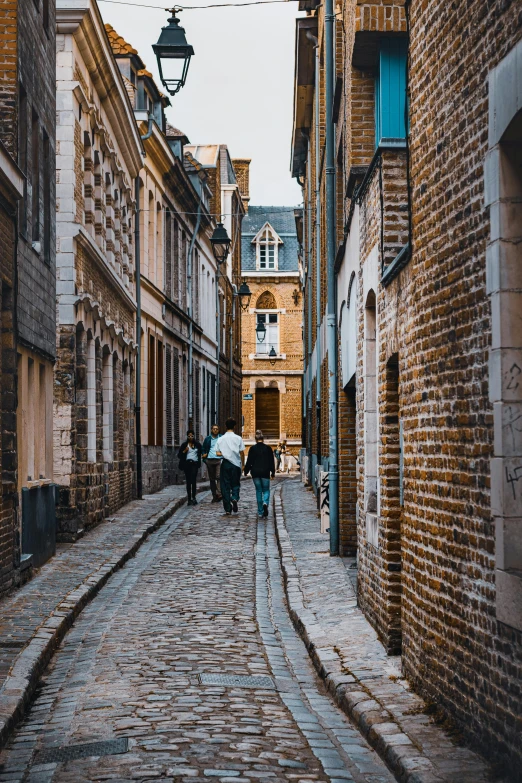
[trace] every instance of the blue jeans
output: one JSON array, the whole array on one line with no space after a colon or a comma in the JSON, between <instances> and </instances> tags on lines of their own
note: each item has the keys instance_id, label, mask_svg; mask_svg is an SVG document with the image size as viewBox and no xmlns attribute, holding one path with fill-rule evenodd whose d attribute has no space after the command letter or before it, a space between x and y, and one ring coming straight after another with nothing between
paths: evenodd
<instances>
[{"instance_id":1,"label":"blue jeans","mask_svg":"<svg viewBox=\"0 0 522 783\"><path fill-rule=\"evenodd\" d=\"M270 478L254 477L253 480L255 485L258 508L258 512L261 516L263 512L263 504L269 505L270 497Z\"/></svg>"}]
</instances>

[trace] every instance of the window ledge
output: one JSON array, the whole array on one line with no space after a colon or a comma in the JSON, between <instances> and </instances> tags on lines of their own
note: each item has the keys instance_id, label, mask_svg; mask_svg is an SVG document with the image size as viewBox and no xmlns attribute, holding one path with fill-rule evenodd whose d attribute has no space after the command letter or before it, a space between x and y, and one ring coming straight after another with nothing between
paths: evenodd
<instances>
[{"instance_id":1,"label":"window ledge","mask_svg":"<svg viewBox=\"0 0 522 783\"><path fill-rule=\"evenodd\" d=\"M393 261L387 266L382 275L381 280L382 283L386 288L392 281L407 264L411 257L411 249L409 243L403 246Z\"/></svg>"},{"instance_id":2,"label":"window ledge","mask_svg":"<svg viewBox=\"0 0 522 783\"><path fill-rule=\"evenodd\" d=\"M250 354L248 359L255 360L263 360L267 361L286 360L286 353L282 353L270 358L267 354Z\"/></svg>"}]
</instances>

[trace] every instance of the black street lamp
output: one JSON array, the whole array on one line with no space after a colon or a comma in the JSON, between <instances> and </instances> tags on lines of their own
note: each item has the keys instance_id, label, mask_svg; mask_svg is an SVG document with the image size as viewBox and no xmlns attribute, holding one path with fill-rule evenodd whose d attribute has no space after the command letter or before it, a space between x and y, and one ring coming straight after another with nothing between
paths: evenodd
<instances>
[{"instance_id":1,"label":"black street lamp","mask_svg":"<svg viewBox=\"0 0 522 783\"><path fill-rule=\"evenodd\" d=\"M264 342L264 341L266 334L266 328L264 323L263 322L259 322L257 323L256 332L257 338L260 343Z\"/></svg>"},{"instance_id":2,"label":"black street lamp","mask_svg":"<svg viewBox=\"0 0 522 783\"><path fill-rule=\"evenodd\" d=\"M251 299L252 294L247 283L246 282L242 282L237 294L239 298L240 306L243 311L245 311L248 309Z\"/></svg>"},{"instance_id":3,"label":"black street lamp","mask_svg":"<svg viewBox=\"0 0 522 783\"><path fill-rule=\"evenodd\" d=\"M194 53L193 47L187 43L184 29L180 25L176 15L181 9L175 7L169 10L172 14L168 21L168 25L163 27L157 43L152 47L157 59L160 77L163 84L170 95L174 95L184 86L191 58ZM165 68L165 76L163 72Z\"/></svg>"},{"instance_id":4,"label":"black street lamp","mask_svg":"<svg viewBox=\"0 0 522 783\"><path fill-rule=\"evenodd\" d=\"M225 262L228 256L231 244L231 240L228 235L226 229L220 221L216 227L210 240L212 245L214 256L218 264L221 264Z\"/></svg>"},{"instance_id":5,"label":"black street lamp","mask_svg":"<svg viewBox=\"0 0 522 783\"><path fill-rule=\"evenodd\" d=\"M272 344L269 354L269 358L271 366L275 366L276 361L277 357L277 354L273 345Z\"/></svg>"}]
</instances>

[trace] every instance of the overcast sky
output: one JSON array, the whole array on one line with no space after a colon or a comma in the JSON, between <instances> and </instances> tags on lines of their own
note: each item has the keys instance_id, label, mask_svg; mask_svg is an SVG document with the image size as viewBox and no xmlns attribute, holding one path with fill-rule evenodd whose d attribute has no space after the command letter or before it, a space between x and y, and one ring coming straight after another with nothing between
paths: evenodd
<instances>
[{"instance_id":1,"label":"overcast sky","mask_svg":"<svg viewBox=\"0 0 522 783\"><path fill-rule=\"evenodd\" d=\"M252 205L296 205L302 202L301 190L289 172L293 105L293 78L295 35L295 20L298 13L296 1L258 6L184 11L179 15L189 43L193 45L195 54L192 59L185 87L172 100L172 106L167 111L167 119L186 134L192 143L226 143L233 157L251 157L250 197ZM125 6L99 0L99 7L105 21L137 49L142 59L159 83L156 63L152 47L168 17L160 0L141 0L159 8L132 8L132 0ZM198 5L221 0L190 0L191 4Z\"/></svg>"}]
</instances>

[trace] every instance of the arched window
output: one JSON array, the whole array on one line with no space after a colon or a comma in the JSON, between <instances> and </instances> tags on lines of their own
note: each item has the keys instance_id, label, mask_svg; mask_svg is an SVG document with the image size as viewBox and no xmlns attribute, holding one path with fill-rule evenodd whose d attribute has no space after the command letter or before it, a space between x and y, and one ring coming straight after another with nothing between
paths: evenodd
<instances>
[{"instance_id":1,"label":"arched window","mask_svg":"<svg viewBox=\"0 0 522 783\"><path fill-rule=\"evenodd\" d=\"M256 244L256 269L260 271L269 271L278 269L278 246L283 243L269 223L266 223L256 236L254 240Z\"/></svg>"}]
</instances>

